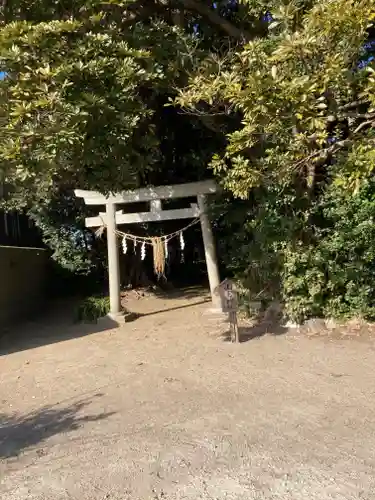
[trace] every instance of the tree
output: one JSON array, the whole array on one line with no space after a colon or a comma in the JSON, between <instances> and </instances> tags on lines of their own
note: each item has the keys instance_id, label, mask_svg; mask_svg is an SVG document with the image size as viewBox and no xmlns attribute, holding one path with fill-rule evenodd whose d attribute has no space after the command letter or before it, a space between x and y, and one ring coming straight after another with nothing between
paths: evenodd
<instances>
[{"instance_id":1,"label":"tree","mask_svg":"<svg viewBox=\"0 0 375 500\"><path fill-rule=\"evenodd\" d=\"M358 314L374 319L373 252L374 242L369 218L374 206L374 146L375 136L374 65L375 1L320 0L312 1L297 0L290 2L275 1L267 3L244 1L250 19L261 15L268 25L266 32L260 31L240 46L229 48L220 56L210 54L192 74L189 85L180 91L177 103L191 113L210 116L216 123L219 114L228 126L225 149L213 156L211 166L231 196L218 207L223 252L228 266L258 300L283 299L287 316L299 321L311 315L340 316ZM232 198L243 198L241 203Z\"/></svg>"},{"instance_id":2,"label":"tree","mask_svg":"<svg viewBox=\"0 0 375 500\"><path fill-rule=\"evenodd\" d=\"M166 156L193 162L197 177L205 176L205 164L215 151L221 151L228 125L222 122L222 131L205 116L182 116L174 110L166 111L164 107L187 82L188 75L208 53L221 54L235 45L241 46L251 36L246 29L256 30L265 24L258 15L249 17L247 8L234 0L198 2L194 0L113 0L109 2L68 0L63 2L40 0L32 1L19 0L1 2L0 69L8 75L0 83L1 122L0 145L0 167L3 179L9 186L9 199L17 206L39 203L75 184L105 192L154 182L158 171L162 178L176 169L165 161ZM182 140L170 140L175 124L184 134L207 145L201 155L196 153L193 141L188 149L177 144ZM174 149L175 154L164 155L167 142L169 154Z\"/></svg>"},{"instance_id":3,"label":"tree","mask_svg":"<svg viewBox=\"0 0 375 500\"><path fill-rule=\"evenodd\" d=\"M8 76L0 82L1 121L0 148L0 163L4 182L11 186L9 197L19 206L38 203L48 199L61 188L66 189L75 185L107 191L139 185L147 174L160 162L159 138L156 133L155 115L164 94L168 94L182 67L189 62L195 43L178 28L157 20L146 27L138 23L124 29L115 17L102 10L69 8L65 14L57 8L52 10L50 20L40 1L40 9L31 14L22 3L13 15L16 19L24 10L30 19L4 23L0 35L0 66ZM12 17L8 11L4 18Z\"/></svg>"},{"instance_id":4,"label":"tree","mask_svg":"<svg viewBox=\"0 0 375 500\"><path fill-rule=\"evenodd\" d=\"M213 156L212 166L223 179L226 187L236 195L246 198L252 187L297 175L304 179L310 191L314 187L317 169L333 161L341 163L343 170L339 180L354 188L360 180L368 176L374 165L373 156L375 113L374 102L374 62L372 58L375 10L375 1L361 0L310 1L294 0L290 2L269 2L267 33L251 40L241 48L227 52L224 57L206 60L192 77L189 86L180 93L178 103L190 110L214 112L223 108L229 116L236 114L241 117L239 124L227 137L225 154ZM258 15L263 3L246 1L250 17Z\"/></svg>"}]
</instances>

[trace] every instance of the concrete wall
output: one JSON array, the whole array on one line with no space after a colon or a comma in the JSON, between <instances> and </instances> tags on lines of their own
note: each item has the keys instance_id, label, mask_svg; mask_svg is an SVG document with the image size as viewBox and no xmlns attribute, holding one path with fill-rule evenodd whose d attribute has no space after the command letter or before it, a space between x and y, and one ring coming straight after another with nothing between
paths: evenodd
<instances>
[{"instance_id":1,"label":"concrete wall","mask_svg":"<svg viewBox=\"0 0 375 500\"><path fill-rule=\"evenodd\" d=\"M32 315L40 310L43 306L47 273L47 252L42 249L11 247L0 246L0 326L8 324L12 321L22 319Z\"/></svg>"}]
</instances>

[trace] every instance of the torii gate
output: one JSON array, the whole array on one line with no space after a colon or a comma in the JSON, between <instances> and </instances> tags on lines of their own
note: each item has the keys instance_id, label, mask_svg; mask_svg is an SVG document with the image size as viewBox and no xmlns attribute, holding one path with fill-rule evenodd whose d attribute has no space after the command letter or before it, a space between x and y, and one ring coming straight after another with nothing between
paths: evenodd
<instances>
[{"instance_id":1,"label":"torii gate","mask_svg":"<svg viewBox=\"0 0 375 500\"><path fill-rule=\"evenodd\" d=\"M98 227L105 223L107 227L107 238L110 308L110 314L115 320L121 313L120 278L118 239L115 233L117 224L124 224L170 220L175 219L200 218L211 295L214 307L219 307L219 299L215 291L220 283L215 244L211 224L206 209L206 195L217 192L217 186L214 181L205 181L183 184L164 186L142 188L135 190L130 190L107 196L95 191L75 190L75 196L83 198L86 205L105 205L106 211L98 216L86 218L86 227ZM170 210L162 210L162 200L177 198L183 198L197 196L197 204L192 204L190 208ZM116 212L116 205L134 203L139 202L150 202L150 212L130 213L123 214L122 210Z\"/></svg>"}]
</instances>

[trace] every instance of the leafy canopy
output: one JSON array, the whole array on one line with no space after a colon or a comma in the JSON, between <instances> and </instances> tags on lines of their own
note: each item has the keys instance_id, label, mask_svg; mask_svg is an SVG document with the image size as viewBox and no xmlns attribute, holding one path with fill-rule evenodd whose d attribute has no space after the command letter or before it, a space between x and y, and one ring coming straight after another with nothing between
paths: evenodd
<instances>
[{"instance_id":1,"label":"leafy canopy","mask_svg":"<svg viewBox=\"0 0 375 500\"><path fill-rule=\"evenodd\" d=\"M36 203L49 199L61 188L78 186L107 191L137 185L160 160L159 140L155 130L155 116L160 95L167 94L184 66L188 64L196 42L180 29L156 18L145 26L139 21L125 27L114 11L107 12L99 2L89 8L82 2L74 2L64 11L60 1L44 10L46 2L35 2L32 10L25 7L29 2L20 2L11 12L7 11L0 33L0 69L6 72L6 78L0 81L0 164L3 180L10 187L13 201L19 206Z\"/></svg>"},{"instance_id":2,"label":"leafy canopy","mask_svg":"<svg viewBox=\"0 0 375 500\"><path fill-rule=\"evenodd\" d=\"M267 3L244 1L249 13L258 14L268 7L268 33L256 36L242 47L236 47L221 58L208 57L192 76L189 86L181 91L177 102L190 111L214 113L221 111L228 116L237 116L237 125L227 136L227 143L224 153L213 155L212 166L216 173L223 177L224 185L237 196L247 197L252 188L263 183L277 182L296 174L301 175L310 187L314 185L316 168L334 159L342 165L342 174L338 180L354 189L374 168L374 134L375 112L374 61L372 57L375 11L375 0L323 0L315 1L294 0L290 2L276 1Z\"/></svg>"}]
</instances>

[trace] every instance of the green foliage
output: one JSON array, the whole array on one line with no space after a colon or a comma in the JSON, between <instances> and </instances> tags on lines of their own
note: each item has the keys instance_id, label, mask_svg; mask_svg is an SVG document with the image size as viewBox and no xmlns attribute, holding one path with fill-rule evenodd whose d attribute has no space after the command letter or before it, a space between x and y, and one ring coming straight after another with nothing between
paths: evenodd
<instances>
[{"instance_id":1,"label":"green foliage","mask_svg":"<svg viewBox=\"0 0 375 500\"><path fill-rule=\"evenodd\" d=\"M221 207L221 254L225 255L227 267L251 292L251 300L269 301L276 298L284 300L286 316L299 321L315 315L340 316L359 315L374 318L374 233L371 223L374 211L373 190L375 123L374 90L374 36L375 0L302 0L261 2L243 0L242 4L251 20L268 13L269 22L266 30L253 31L244 44L221 55L210 54L192 75L188 86L180 91L176 102L191 112L226 116L226 147L212 156L211 167L231 196Z\"/></svg>"},{"instance_id":2,"label":"green foliage","mask_svg":"<svg viewBox=\"0 0 375 500\"><path fill-rule=\"evenodd\" d=\"M346 317L357 315L373 320L375 316L375 227L374 223L375 205L375 181L372 177L356 194L352 195L346 191L332 186L314 209L315 214L320 213L320 224L315 226L315 240L311 245L286 246L284 257L284 266L282 274L283 296L285 300L287 314L299 320L307 316L316 315L336 317Z\"/></svg>"},{"instance_id":3,"label":"green foliage","mask_svg":"<svg viewBox=\"0 0 375 500\"><path fill-rule=\"evenodd\" d=\"M282 189L255 190L251 201L231 204L225 208L226 213L220 229L226 243L222 250L227 259L227 266L250 292L250 300L267 303L275 299L283 300L285 316L299 322L313 316L340 317L360 316L375 320L375 226L373 222L375 211L375 179L371 178L354 194L334 184L327 186L320 197L312 202L295 194L292 186ZM232 216L240 226L233 225ZM242 219L237 218L242 212Z\"/></svg>"},{"instance_id":4,"label":"green foliage","mask_svg":"<svg viewBox=\"0 0 375 500\"><path fill-rule=\"evenodd\" d=\"M213 112L224 109L228 116L238 117L237 126L227 136L227 144L224 152L213 157L212 168L222 179L224 186L237 197L246 198L253 187L282 181L298 172L308 186L314 185L314 171L323 163L333 159L346 167L345 182L349 187L373 171L373 156L375 112L374 103L374 59L367 66L360 63L366 60L365 44L369 39L375 17L375 0L332 0L306 1L299 0L286 3L282 1L271 2L268 7L273 20L264 34L255 37L242 47L227 53L221 58L209 57L192 76L189 86L181 92L176 102L190 110ZM259 7L266 8L263 2L246 2L249 15L259 13Z\"/></svg>"},{"instance_id":5,"label":"green foliage","mask_svg":"<svg viewBox=\"0 0 375 500\"><path fill-rule=\"evenodd\" d=\"M105 316L109 313L110 307L109 297L102 297L92 296L84 299L79 305L76 310L75 317L76 321L81 322L97 322L98 319Z\"/></svg>"},{"instance_id":6,"label":"green foliage","mask_svg":"<svg viewBox=\"0 0 375 500\"><path fill-rule=\"evenodd\" d=\"M283 256L286 243L292 241L298 241L301 237L305 227L308 212L306 199L296 196L293 185L283 186L274 185L267 188L258 188L253 190L249 200L236 200L230 199L220 206L217 215L220 219L218 228L220 245L220 254L225 257L227 269L250 291L250 300L268 302L280 298L281 290L280 278L283 267Z\"/></svg>"},{"instance_id":7,"label":"green foliage","mask_svg":"<svg viewBox=\"0 0 375 500\"><path fill-rule=\"evenodd\" d=\"M50 199L48 203L43 205L38 205L28 210L28 215L34 222L41 232L42 238L45 244L51 251L51 256L54 261L65 270L82 275L88 275L96 268L101 265L96 250L96 241L91 232L85 228L84 223L83 204L70 193L59 193L59 196Z\"/></svg>"},{"instance_id":8,"label":"green foliage","mask_svg":"<svg viewBox=\"0 0 375 500\"><path fill-rule=\"evenodd\" d=\"M0 69L7 73L7 77L0 81L1 124L0 141L0 167L3 181L11 186L10 197L15 207L43 203L56 193L56 189L78 186L107 192L138 185L147 173L156 167L161 158L154 116L159 106L158 99L162 93L171 93L171 88L180 71L188 62L194 43L177 28L157 20L144 27L137 23L124 29L121 19L109 18L103 10L73 9L74 15L46 21L39 9L34 13L40 22L18 21L6 23L0 31Z\"/></svg>"},{"instance_id":9,"label":"green foliage","mask_svg":"<svg viewBox=\"0 0 375 500\"><path fill-rule=\"evenodd\" d=\"M133 1L89 2L70 1L64 2L37 0L31 2L21 0L0 4L0 70L7 73L6 79L0 79L0 182L7 185L7 198L0 201L10 208L25 208L41 230L45 244L51 249L53 259L64 268L73 272L89 274L98 261L97 256L93 254L90 233L84 229L82 213L64 193L78 187L97 190L106 193L157 181L160 171L174 179L174 162L185 172L188 166L194 181L210 155L197 155L194 144L185 139L192 130L196 141L204 141L206 128L197 126L197 120L179 119L178 113L174 110L172 120L165 112L164 104L175 94L174 86L186 73L197 44L188 33L166 21L157 9L145 18Z\"/></svg>"}]
</instances>

